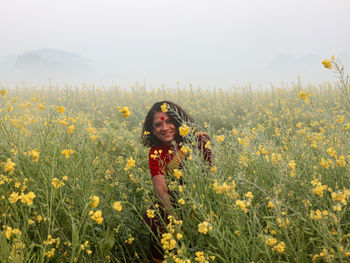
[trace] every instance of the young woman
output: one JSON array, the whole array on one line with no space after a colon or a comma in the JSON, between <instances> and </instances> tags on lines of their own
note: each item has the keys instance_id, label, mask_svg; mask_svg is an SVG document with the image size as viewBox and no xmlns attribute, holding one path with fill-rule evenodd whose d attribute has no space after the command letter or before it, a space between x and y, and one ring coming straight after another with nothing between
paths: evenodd
<instances>
[{"instance_id":1,"label":"young woman","mask_svg":"<svg viewBox=\"0 0 350 263\"><path fill-rule=\"evenodd\" d=\"M180 135L179 129L184 123L189 127L194 127L194 122L184 110L179 106L169 101L162 101L154 104L149 111L145 119L141 139L143 145L151 148L149 152L149 167L154 187L157 193L159 202L153 205L150 209L154 210L157 206L158 212L154 217L149 218L146 213L142 216L153 232L151 236L151 254L155 262L162 262L163 258L162 248L159 245L162 233L165 233L164 222L167 222L167 216L172 215L172 211L176 204L176 193L169 191L167 181L170 179L169 176L175 169L182 169L182 163L185 159L184 155L180 149L180 143L184 141L184 137ZM201 133L197 133L196 138L198 147L203 153L204 159L211 165L211 152L209 147L204 147L209 140L208 135Z\"/></svg>"}]
</instances>

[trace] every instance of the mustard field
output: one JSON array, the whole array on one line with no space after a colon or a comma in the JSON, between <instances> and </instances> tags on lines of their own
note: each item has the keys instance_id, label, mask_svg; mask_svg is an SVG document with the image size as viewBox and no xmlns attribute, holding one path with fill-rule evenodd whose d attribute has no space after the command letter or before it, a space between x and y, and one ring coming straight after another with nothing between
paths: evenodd
<instances>
[{"instance_id":1,"label":"mustard field","mask_svg":"<svg viewBox=\"0 0 350 263\"><path fill-rule=\"evenodd\" d=\"M139 84L125 90L117 86L96 86L92 84L82 84L78 86L48 84L32 86L23 82L15 86L0 85L0 262L150 262L149 240L151 232L141 217L145 212L152 218L157 211L148 209L157 200L148 166L148 148L143 147L140 142L143 121L149 108L157 101L170 100L182 106L195 120L197 126L190 128L207 133L211 137L210 147L213 158L210 168L191 141L191 131L187 144L182 146L188 157L183 170L175 175L168 188L179 191L179 204L161 241L167 262L185 263L230 262L350 262L350 119L349 80L334 58L323 62L325 67L334 70L339 79L320 85L293 83L258 91L247 87L208 90L190 87L149 89ZM184 185L179 185L179 178L183 179Z\"/></svg>"}]
</instances>

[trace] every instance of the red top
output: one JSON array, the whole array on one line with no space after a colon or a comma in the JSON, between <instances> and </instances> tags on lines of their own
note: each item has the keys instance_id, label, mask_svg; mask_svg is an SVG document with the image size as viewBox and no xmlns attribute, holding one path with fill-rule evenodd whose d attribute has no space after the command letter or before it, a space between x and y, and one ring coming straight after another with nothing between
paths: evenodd
<instances>
[{"instance_id":1,"label":"red top","mask_svg":"<svg viewBox=\"0 0 350 263\"><path fill-rule=\"evenodd\" d=\"M166 167L176 154L176 152L180 147L176 149L171 145L160 145L162 146L157 146L150 149L149 156L149 166L150 172L152 177L160 174L164 175L164 170L165 172ZM211 166L211 151L209 148L205 148L206 143L210 140L209 136L205 134L199 134L197 138L198 140L198 149L203 152L204 160L208 162Z\"/></svg>"}]
</instances>

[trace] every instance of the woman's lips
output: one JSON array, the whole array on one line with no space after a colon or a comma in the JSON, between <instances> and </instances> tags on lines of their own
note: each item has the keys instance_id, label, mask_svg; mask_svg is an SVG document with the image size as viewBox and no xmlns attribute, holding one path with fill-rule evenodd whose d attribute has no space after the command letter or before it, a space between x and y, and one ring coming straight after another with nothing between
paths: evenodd
<instances>
[{"instance_id":1,"label":"woman's lips","mask_svg":"<svg viewBox=\"0 0 350 263\"><path fill-rule=\"evenodd\" d=\"M173 135L173 132L169 132L161 134L164 136L168 136Z\"/></svg>"}]
</instances>

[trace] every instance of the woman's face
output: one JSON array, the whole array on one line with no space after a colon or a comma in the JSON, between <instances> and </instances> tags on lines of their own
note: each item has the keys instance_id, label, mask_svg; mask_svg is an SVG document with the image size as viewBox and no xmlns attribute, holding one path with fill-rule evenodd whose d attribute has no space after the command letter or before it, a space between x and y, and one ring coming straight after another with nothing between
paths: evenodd
<instances>
[{"instance_id":1,"label":"woman's face","mask_svg":"<svg viewBox=\"0 0 350 263\"><path fill-rule=\"evenodd\" d=\"M154 114L153 121L153 132L156 137L165 144L169 144L173 141L176 134L176 128L174 124L170 122L170 120L168 114L163 112L157 112Z\"/></svg>"}]
</instances>

